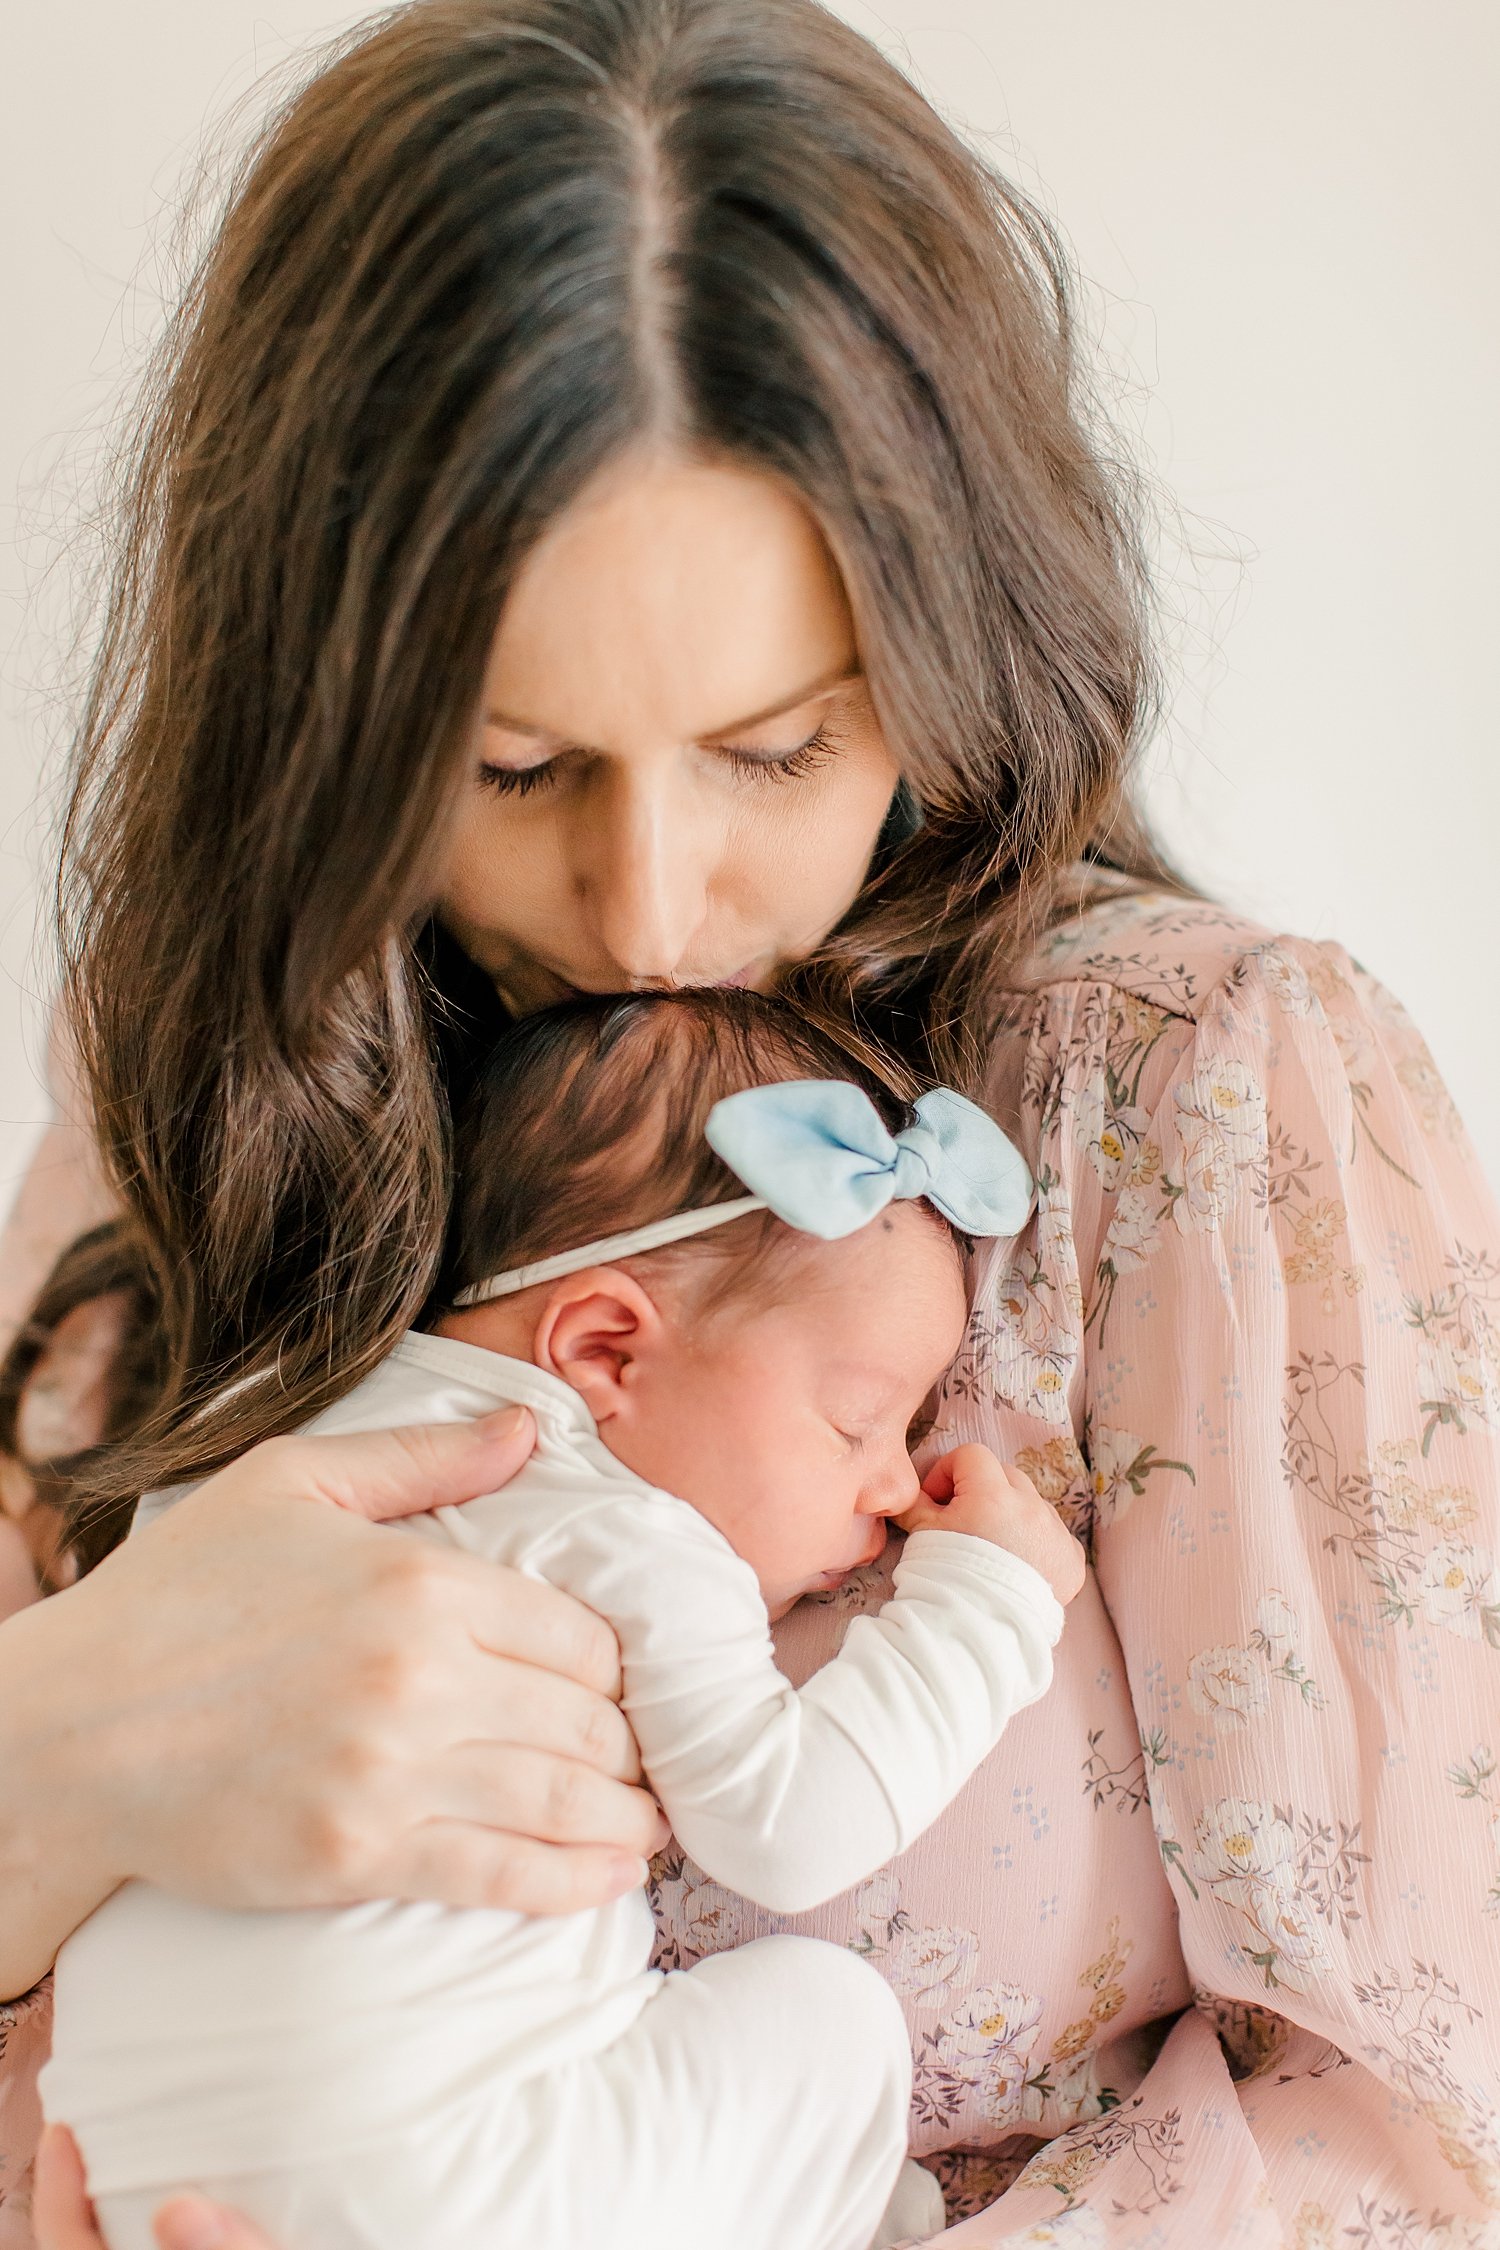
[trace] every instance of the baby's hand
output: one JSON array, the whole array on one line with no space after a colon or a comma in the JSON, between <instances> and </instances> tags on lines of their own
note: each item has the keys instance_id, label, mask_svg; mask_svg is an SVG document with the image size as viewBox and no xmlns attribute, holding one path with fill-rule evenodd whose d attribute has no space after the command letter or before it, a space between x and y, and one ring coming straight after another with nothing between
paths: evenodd
<instances>
[{"instance_id":1,"label":"baby's hand","mask_svg":"<svg viewBox=\"0 0 1500 2250\"><path fill-rule=\"evenodd\" d=\"M1068 1604L1080 1590L1085 1577L1085 1550L1023 1472L1002 1463L987 1447L970 1442L939 1458L922 1482L923 1498L893 1520L907 1533L921 1529L955 1530L986 1539L1026 1561L1047 1580L1060 1603Z\"/></svg>"}]
</instances>

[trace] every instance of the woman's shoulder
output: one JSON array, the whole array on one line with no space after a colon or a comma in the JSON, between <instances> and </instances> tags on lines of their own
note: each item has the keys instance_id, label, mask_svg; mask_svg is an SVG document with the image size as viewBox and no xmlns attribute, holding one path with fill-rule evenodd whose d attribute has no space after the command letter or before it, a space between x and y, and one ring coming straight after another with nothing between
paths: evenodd
<instances>
[{"instance_id":1,"label":"woman's shoulder","mask_svg":"<svg viewBox=\"0 0 1500 2250\"><path fill-rule=\"evenodd\" d=\"M1074 897L1006 977L1007 993L1020 1013L1059 986L1106 986L1167 1015L1198 1022L1212 994L1237 974L1242 963L1266 950L1308 944L1231 907L1209 899L1145 886L1097 869L1079 882Z\"/></svg>"}]
</instances>

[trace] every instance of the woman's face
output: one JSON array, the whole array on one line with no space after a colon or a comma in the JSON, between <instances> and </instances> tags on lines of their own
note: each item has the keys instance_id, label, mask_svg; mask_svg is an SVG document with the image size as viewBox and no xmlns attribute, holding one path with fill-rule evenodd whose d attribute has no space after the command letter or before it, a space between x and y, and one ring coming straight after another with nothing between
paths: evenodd
<instances>
[{"instance_id":1,"label":"woman's face","mask_svg":"<svg viewBox=\"0 0 1500 2250\"><path fill-rule=\"evenodd\" d=\"M512 587L489 656L473 770L442 900L443 920L518 1012L584 992L736 982L765 990L781 966L811 952L857 896L898 777L861 677L849 608L832 558L805 506L773 478L736 468L636 454L604 470L532 550Z\"/></svg>"}]
</instances>

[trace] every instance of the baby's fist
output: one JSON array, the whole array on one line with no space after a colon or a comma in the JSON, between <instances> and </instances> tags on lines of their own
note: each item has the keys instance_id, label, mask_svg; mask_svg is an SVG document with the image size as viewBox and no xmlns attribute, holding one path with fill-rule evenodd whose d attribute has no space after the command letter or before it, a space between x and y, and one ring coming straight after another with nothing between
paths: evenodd
<instances>
[{"instance_id":1,"label":"baby's fist","mask_svg":"<svg viewBox=\"0 0 1500 2250\"><path fill-rule=\"evenodd\" d=\"M1082 1588L1086 1568L1083 1548L1024 1473L1001 1462L987 1447L968 1443L939 1458L922 1482L922 1498L894 1520L907 1533L921 1529L953 1530L984 1538L1018 1556L1045 1577L1060 1603L1067 1605Z\"/></svg>"}]
</instances>

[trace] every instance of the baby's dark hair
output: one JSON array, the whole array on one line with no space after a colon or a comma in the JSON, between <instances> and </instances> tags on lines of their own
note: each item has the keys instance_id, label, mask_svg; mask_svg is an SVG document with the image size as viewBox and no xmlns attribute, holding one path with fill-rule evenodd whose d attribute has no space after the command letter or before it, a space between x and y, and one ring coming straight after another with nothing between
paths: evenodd
<instances>
[{"instance_id":1,"label":"baby's dark hair","mask_svg":"<svg viewBox=\"0 0 1500 2250\"><path fill-rule=\"evenodd\" d=\"M452 1309L459 1292L492 1275L675 1213L741 1197L748 1191L703 1137L709 1112L719 1099L754 1085L800 1079L846 1079L862 1088L893 1133L907 1124L917 1086L902 1065L872 1046L844 1044L779 1002L739 988L715 987L667 994L585 997L529 1015L494 1047L455 1126L455 1187L443 1260L429 1318ZM756 1213L654 1257L748 1250L757 1267L790 1233L767 1214Z\"/></svg>"}]
</instances>

